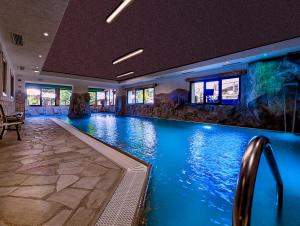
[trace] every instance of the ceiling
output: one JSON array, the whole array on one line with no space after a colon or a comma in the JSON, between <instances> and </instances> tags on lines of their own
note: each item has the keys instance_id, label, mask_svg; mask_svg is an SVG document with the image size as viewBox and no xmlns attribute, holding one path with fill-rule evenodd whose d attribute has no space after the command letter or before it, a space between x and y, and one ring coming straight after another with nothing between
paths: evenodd
<instances>
[{"instance_id":1,"label":"ceiling","mask_svg":"<svg viewBox=\"0 0 300 226\"><path fill-rule=\"evenodd\" d=\"M230 1L210 0L150 0L136 0L120 14L118 18L109 25L104 21L122 1L118 0L70 0L62 21L43 68L44 71L70 74L115 80L123 80L193 63L265 45L300 36L300 1L292 0L285 1L279 0L256 0L246 1L234 0ZM114 66L112 61L139 48L144 49L144 53ZM133 70L135 74L117 79L116 76Z\"/></svg>"},{"instance_id":2,"label":"ceiling","mask_svg":"<svg viewBox=\"0 0 300 226\"><path fill-rule=\"evenodd\" d=\"M123 0L58 0L0 0L0 36L16 71L18 74L40 76L34 72L36 65L45 72L54 72L53 77L59 74L78 75L83 79L92 77L102 79L116 80L120 81L199 62L296 37L300 37L300 1L294 0L261 0L242 1L236 0L222 2L218 0L163 0L135 0L129 7L125 9L113 23L108 24L104 21ZM116 65L112 64L113 60L139 48L145 49L142 54ZM24 41L24 46L17 46L13 44L10 36L11 32L22 34ZM132 75L117 79L116 76L131 71L135 71ZM42 32L48 32L50 37L44 37ZM19 70L19 66L24 66L25 70ZM41 59L36 56L42 55Z\"/></svg>"},{"instance_id":3,"label":"ceiling","mask_svg":"<svg viewBox=\"0 0 300 226\"><path fill-rule=\"evenodd\" d=\"M38 76L40 74L34 72L36 66L37 67L42 68L58 27L68 3L68 0L0 0L0 34L3 45L7 51L13 67L17 74ZM14 33L22 35L24 44L23 46L18 46L12 43L11 33ZM44 32L48 32L49 36L44 38L43 34ZM24 70L20 70L20 66L24 66ZM37 58L40 53L43 58Z\"/></svg>"}]
</instances>

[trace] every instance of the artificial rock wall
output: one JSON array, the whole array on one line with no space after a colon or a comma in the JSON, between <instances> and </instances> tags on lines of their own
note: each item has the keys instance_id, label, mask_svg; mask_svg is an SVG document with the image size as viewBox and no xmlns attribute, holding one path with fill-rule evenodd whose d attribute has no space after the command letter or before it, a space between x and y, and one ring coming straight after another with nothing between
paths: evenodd
<instances>
[{"instance_id":1,"label":"artificial rock wall","mask_svg":"<svg viewBox=\"0 0 300 226\"><path fill-rule=\"evenodd\" d=\"M284 130L284 118L283 114L284 98L286 103L287 121L287 130L290 131L292 126L293 110L295 99L296 88L292 86L284 86L288 83L299 83L300 79L300 70L299 59L292 59L287 57L266 61L256 62L249 65L248 74L241 76L241 103L235 106L225 105L192 105L189 101L189 90L183 89L175 89L168 93L155 94L155 101L154 105L126 105L125 114L141 116L194 121L232 125L261 128L279 130ZM300 95L298 95L297 104L297 109L295 131L300 133ZM300 90L298 87L298 94Z\"/></svg>"},{"instance_id":2,"label":"artificial rock wall","mask_svg":"<svg viewBox=\"0 0 300 226\"><path fill-rule=\"evenodd\" d=\"M89 105L90 97L89 93L76 93L72 92L70 103L68 117L71 118L82 118L91 116L91 110Z\"/></svg>"}]
</instances>

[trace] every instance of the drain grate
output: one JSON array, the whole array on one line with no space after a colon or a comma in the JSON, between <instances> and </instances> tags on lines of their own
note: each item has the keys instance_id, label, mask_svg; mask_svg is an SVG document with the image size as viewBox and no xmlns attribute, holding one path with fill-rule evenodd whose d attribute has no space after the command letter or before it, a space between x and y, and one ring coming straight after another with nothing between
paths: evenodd
<instances>
[{"instance_id":1,"label":"drain grate","mask_svg":"<svg viewBox=\"0 0 300 226\"><path fill-rule=\"evenodd\" d=\"M103 212L95 226L131 226L134 220L136 210L139 205L139 198L142 192L143 188L144 181L146 177L146 172L144 166L143 169L133 169L135 170L128 169L124 177L112 198Z\"/></svg>"}]
</instances>

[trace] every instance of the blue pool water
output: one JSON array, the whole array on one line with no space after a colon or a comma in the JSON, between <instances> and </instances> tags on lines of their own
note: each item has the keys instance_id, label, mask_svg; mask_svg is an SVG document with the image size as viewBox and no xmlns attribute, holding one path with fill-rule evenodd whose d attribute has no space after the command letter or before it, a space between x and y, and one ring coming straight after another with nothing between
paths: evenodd
<instances>
[{"instance_id":1,"label":"blue pool water","mask_svg":"<svg viewBox=\"0 0 300 226\"><path fill-rule=\"evenodd\" d=\"M95 114L91 118L76 120L62 119L72 125L89 134L152 164L153 168L147 201L145 224L151 226L198 226L231 225L232 205L242 156L249 141L253 136L264 135L270 138L282 177L284 185L284 205L281 223L276 219L276 187L270 171L263 156L260 166L255 191L252 215L252 225L259 226L300 226L300 136L262 130L175 121L130 117L118 117L108 114Z\"/></svg>"}]
</instances>

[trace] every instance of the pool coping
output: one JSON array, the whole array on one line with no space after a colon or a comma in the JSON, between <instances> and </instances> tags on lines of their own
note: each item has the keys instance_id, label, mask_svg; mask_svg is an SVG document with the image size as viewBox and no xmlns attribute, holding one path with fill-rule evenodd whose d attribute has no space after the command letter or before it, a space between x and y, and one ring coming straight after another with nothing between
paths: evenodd
<instances>
[{"instance_id":1,"label":"pool coping","mask_svg":"<svg viewBox=\"0 0 300 226\"><path fill-rule=\"evenodd\" d=\"M151 173L151 165L142 160L123 151L103 141L83 132L69 124L68 124L57 118L49 118L54 122L61 127L112 161L125 170L125 173L122 179L108 203L94 226L109 226L113 225L128 226L134 226L139 225L144 207Z\"/></svg>"}]
</instances>

